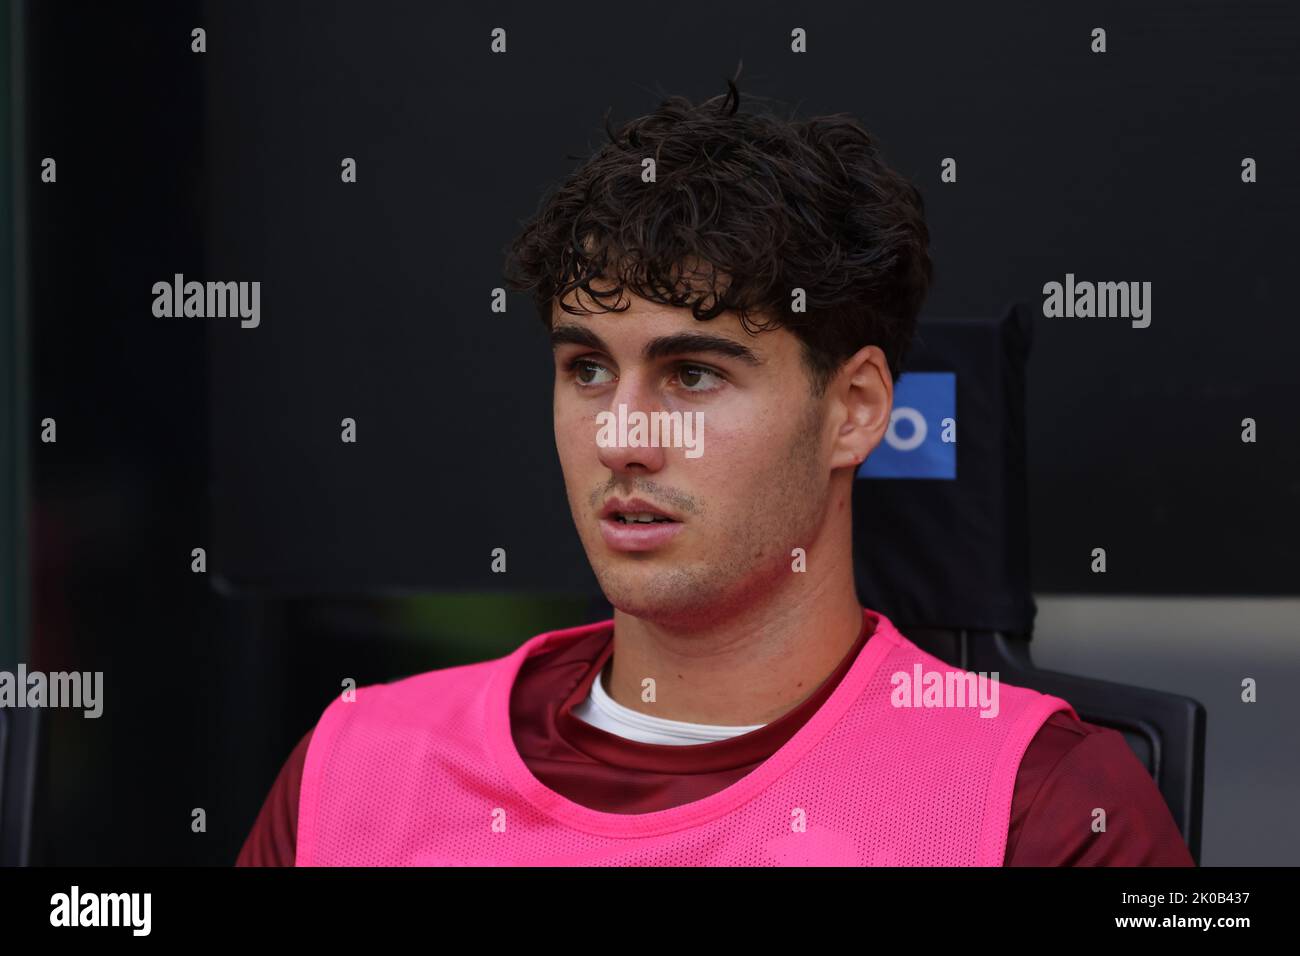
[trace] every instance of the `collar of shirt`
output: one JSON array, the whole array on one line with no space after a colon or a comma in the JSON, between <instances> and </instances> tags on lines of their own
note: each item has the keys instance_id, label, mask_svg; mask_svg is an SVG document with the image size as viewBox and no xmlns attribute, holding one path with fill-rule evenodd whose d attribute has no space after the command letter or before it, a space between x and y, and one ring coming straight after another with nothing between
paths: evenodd
<instances>
[{"instance_id":1,"label":"collar of shirt","mask_svg":"<svg viewBox=\"0 0 1300 956\"><path fill-rule=\"evenodd\" d=\"M609 695L604 686L609 668L608 663L592 682L589 695L572 708L571 713L593 726L627 739L646 743L676 746L691 745L728 739L760 729L764 725L728 726L695 723L664 718L638 711L620 704Z\"/></svg>"},{"instance_id":2,"label":"collar of shirt","mask_svg":"<svg viewBox=\"0 0 1300 956\"><path fill-rule=\"evenodd\" d=\"M616 766L673 774L711 772L747 766L767 759L799 730L833 692L874 630L875 619L864 610L863 625L856 642L837 667L808 698L777 720L733 737L685 746L673 744L655 744L625 738L592 725L573 713L574 708L590 697L593 682L604 669L613 654L613 625L591 635L592 649L599 648L590 665L559 704L554 720L555 731L572 746L598 761Z\"/></svg>"}]
</instances>

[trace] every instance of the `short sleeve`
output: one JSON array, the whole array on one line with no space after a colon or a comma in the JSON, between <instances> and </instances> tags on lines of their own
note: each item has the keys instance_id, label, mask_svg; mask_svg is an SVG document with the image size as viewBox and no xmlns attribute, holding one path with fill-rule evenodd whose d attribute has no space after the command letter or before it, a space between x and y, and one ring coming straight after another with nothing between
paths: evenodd
<instances>
[{"instance_id":1,"label":"short sleeve","mask_svg":"<svg viewBox=\"0 0 1300 956\"><path fill-rule=\"evenodd\" d=\"M1118 731L1085 724L1090 731L1062 756L1043 780L1024 816L1021 833L1007 866L1196 866L1193 858L1155 782Z\"/></svg>"}]
</instances>

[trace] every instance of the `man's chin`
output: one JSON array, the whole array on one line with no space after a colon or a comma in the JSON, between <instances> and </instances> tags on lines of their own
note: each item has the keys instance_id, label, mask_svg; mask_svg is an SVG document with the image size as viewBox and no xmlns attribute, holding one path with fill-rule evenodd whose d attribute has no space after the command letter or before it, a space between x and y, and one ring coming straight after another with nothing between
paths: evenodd
<instances>
[{"instance_id":1,"label":"man's chin","mask_svg":"<svg viewBox=\"0 0 1300 956\"><path fill-rule=\"evenodd\" d=\"M614 568L606 565L596 574L607 602L620 612L639 619L669 625L684 625L725 616L726 594L718 585L716 574L697 573L680 566L667 570L648 567Z\"/></svg>"}]
</instances>

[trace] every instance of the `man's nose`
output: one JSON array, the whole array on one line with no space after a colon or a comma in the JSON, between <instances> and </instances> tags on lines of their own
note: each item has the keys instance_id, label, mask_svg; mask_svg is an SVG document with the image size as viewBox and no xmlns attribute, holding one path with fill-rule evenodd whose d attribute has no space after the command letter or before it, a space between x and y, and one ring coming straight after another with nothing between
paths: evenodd
<instances>
[{"instance_id":1,"label":"man's nose","mask_svg":"<svg viewBox=\"0 0 1300 956\"><path fill-rule=\"evenodd\" d=\"M602 419L607 425L597 431L597 452L599 460L614 473L637 472L652 473L661 470L666 462L665 448L649 445L655 433L652 426L654 413L663 411L662 404L649 383L634 375L621 378Z\"/></svg>"}]
</instances>

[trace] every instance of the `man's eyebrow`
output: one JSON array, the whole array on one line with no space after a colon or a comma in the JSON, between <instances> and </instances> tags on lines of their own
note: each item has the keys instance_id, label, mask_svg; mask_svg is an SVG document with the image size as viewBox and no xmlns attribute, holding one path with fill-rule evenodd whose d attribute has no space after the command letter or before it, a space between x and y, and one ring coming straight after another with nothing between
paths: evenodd
<instances>
[{"instance_id":1,"label":"man's eyebrow","mask_svg":"<svg viewBox=\"0 0 1300 956\"><path fill-rule=\"evenodd\" d=\"M763 362L753 351L744 345L727 338L704 333L691 332L659 337L648 342L643 350L643 357L648 361L681 354L709 352L739 359L751 365L759 365ZM565 344L580 345L609 354L610 350L600 337L585 327L572 324L564 324L553 328L550 336L553 349Z\"/></svg>"},{"instance_id":2,"label":"man's eyebrow","mask_svg":"<svg viewBox=\"0 0 1300 956\"><path fill-rule=\"evenodd\" d=\"M553 350L563 344L572 344L585 346L598 351L608 353L609 349L600 337L585 327L573 324L564 324L553 327L550 334L551 345Z\"/></svg>"}]
</instances>

